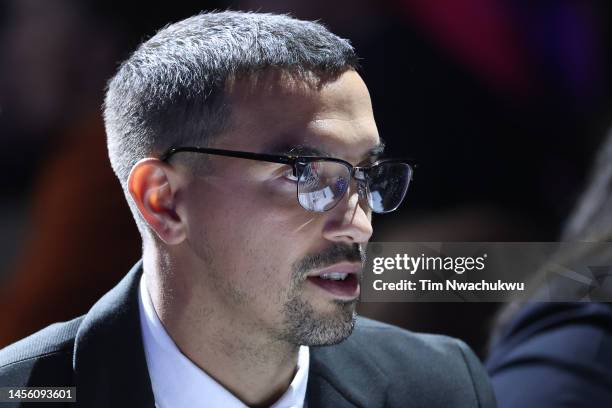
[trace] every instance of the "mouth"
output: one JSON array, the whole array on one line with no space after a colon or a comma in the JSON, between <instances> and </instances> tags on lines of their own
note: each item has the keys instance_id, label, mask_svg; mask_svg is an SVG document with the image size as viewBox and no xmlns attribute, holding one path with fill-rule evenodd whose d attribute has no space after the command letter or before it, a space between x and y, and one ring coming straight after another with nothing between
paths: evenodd
<instances>
[{"instance_id":1,"label":"mouth","mask_svg":"<svg viewBox=\"0 0 612 408\"><path fill-rule=\"evenodd\" d=\"M311 283L336 298L340 298L344 300L351 300L357 298L360 292L359 281L359 275L361 271L361 264L342 262L318 271L307 276L307 281Z\"/></svg>"}]
</instances>

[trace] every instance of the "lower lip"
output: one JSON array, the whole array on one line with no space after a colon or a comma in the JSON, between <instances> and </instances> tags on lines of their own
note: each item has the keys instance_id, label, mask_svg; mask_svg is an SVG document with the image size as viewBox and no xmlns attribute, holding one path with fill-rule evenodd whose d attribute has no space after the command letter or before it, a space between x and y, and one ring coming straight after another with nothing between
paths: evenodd
<instances>
[{"instance_id":1,"label":"lower lip","mask_svg":"<svg viewBox=\"0 0 612 408\"><path fill-rule=\"evenodd\" d=\"M339 280L323 279L316 277L309 277L307 280L328 292L336 296L347 298L356 298L359 294L359 283L356 274L349 274L345 280Z\"/></svg>"}]
</instances>

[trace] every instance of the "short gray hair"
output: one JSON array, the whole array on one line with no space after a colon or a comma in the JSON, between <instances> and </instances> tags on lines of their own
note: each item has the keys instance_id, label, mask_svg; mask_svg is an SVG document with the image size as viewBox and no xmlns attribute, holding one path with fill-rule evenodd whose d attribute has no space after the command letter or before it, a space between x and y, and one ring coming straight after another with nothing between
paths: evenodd
<instances>
[{"instance_id":1,"label":"short gray hair","mask_svg":"<svg viewBox=\"0 0 612 408\"><path fill-rule=\"evenodd\" d=\"M319 23L298 20L286 15L226 11L222 12L206 12L166 26L145 42L120 66L117 73L109 82L104 103L104 118L111 165L122 186L141 232L145 226L128 194L127 180L132 167L142 158L159 156L171 147L183 144L206 145L210 138L223 131L228 125L230 110L224 91L227 81L240 77L248 77L269 68L279 68L289 72L321 76L336 75L357 66L357 57L349 41L333 34Z\"/></svg>"}]
</instances>

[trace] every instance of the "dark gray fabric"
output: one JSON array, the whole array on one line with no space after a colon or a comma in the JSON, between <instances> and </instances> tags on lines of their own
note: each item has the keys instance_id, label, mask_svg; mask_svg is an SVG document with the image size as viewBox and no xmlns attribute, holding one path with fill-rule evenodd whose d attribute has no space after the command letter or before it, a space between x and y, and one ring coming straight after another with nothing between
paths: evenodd
<instances>
[{"instance_id":1,"label":"dark gray fabric","mask_svg":"<svg viewBox=\"0 0 612 408\"><path fill-rule=\"evenodd\" d=\"M311 364L307 392L308 408L327 407L333 408L350 407L496 407L495 401L489 381L478 359L466 345L458 340L443 336L417 334L371 320L360 318L351 337L339 345L311 348ZM0 351L0 386L77 386L77 403L66 404L71 407L153 407L153 399L140 332L137 293L142 266L140 261L117 286L98 301L86 315L72 321L53 325Z\"/></svg>"},{"instance_id":2,"label":"dark gray fabric","mask_svg":"<svg viewBox=\"0 0 612 408\"><path fill-rule=\"evenodd\" d=\"M530 302L523 307L506 326L502 327L497 337L493 341L487 365L500 406L509 408L524 407L546 408L551 407L612 407L612 304L589 302L558 302L548 303Z\"/></svg>"}]
</instances>

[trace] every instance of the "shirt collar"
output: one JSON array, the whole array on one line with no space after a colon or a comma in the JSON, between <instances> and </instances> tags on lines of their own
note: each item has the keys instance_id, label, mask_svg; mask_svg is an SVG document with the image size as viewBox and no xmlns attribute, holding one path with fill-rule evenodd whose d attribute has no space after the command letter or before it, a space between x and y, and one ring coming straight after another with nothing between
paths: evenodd
<instances>
[{"instance_id":1,"label":"shirt collar","mask_svg":"<svg viewBox=\"0 0 612 408\"><path fill-rule=\"evenodd\" d=\"M211 407L244 408L247 406L185 356L178 348L166 331L158 317L151 300L146 285L144 272L139 283L139 303L140 319L146 360L157 408L178 407ZM309 369L309 347L301 346L298 354L297 371L288 389L271 408L304 408L305 400Z\"/></svg>"}]
</instances>

